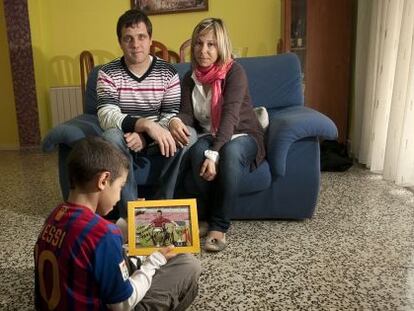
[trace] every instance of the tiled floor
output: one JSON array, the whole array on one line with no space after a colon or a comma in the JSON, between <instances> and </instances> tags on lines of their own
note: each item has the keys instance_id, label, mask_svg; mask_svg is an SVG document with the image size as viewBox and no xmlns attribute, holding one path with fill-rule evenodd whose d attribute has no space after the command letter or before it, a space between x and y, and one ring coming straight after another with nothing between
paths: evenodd
<instances>
[{"instance_id":1,"label":"tiled floor","mask_svg":"<svg viewBox=\"0 0 414 311\"><path fill-rule=\"evenodd\" d=\"M354 167L346 173L323 173L321 191L317 211L313 219L305 221L253 221L235 222L228 235L230 244L224 252L217 254L200 254L203 272L200 282L200 293L190 310L414 310L414 196L412 192L396 186L361 168ZM0 194L0 258L0 310L33 310L33 269L32 250L38 232L45 216L60 200L57 176L57 154L44 154L34 151L27 153L0 151Z\"/></svg>"}]
</instances>

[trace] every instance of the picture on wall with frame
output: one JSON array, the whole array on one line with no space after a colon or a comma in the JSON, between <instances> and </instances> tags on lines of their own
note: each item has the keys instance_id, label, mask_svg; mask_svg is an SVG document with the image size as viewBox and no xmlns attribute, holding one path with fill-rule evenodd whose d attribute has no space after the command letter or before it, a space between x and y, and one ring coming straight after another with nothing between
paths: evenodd
<instances>
[{"instance_id":1,"label":"picture on wall with frame","mask_svg":"<svg viewBox=\"0 0 414 311\"><path fill-rule=\"evenodd\" d=\"M172 200L141 200L128 202L128 255L146 256L160 248L175 245L174 253L200 253L200 247L196 201L195 199L176 199Z\"/></svg>"},{"instance_id":2,"label":"picture on wall with frame","mask_svg":"<svg viewBox=\"0 0 414 311\"><path fill-rule=\"evenodd\" d=\"M149 15L161 14L176 13L190 12L201 11L208 11L208 0L174 0L170 1L160 0L131 0L131 8L135 8L139 9L143 11Z\"/></svg>"}]
</instances>

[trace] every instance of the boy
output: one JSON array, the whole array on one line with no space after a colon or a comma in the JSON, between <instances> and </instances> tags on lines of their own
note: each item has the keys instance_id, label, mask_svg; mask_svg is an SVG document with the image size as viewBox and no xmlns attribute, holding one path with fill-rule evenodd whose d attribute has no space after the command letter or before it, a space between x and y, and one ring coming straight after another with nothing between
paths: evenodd
<instances>
[{"instance_id":1,"label":"boy","mask_svg":"<svg viewBox=\"0 0 414 311\"><path fill-rule=\"evenodd\" d=\"M140 269L129 275L127 264L123 256L123 243L121 231L117 226L101 217L109 213L120 198L120 192L127 179L129 162L125 155L109 142L97 137L88 137L77 143L68 158L68 171L71 187L68 201L55 208L46 220L35 246L35 304L37 310L84 310L88 309L111 310L130 310L136 306L135 310L184 310L191 304L197 292L197 282L200 272L199 262L191 255L174 255L172 247L162 249L146 258Z\"/></svg>"}]
</instances>

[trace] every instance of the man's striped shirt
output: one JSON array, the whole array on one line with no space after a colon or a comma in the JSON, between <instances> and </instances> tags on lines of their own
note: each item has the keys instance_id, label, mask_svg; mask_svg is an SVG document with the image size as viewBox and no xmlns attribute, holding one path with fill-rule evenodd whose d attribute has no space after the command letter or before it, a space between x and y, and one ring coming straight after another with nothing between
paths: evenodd
<instances>
[{"instance_id":1,"label":"man's striped shirt","mask_svg":"<svg viewBox=\"0 0 414 311\"><path fill-rule=\"evenodd\" d=\"M138 77L130 71L122 57L102 66L98 73L97 88L98 116L101 127L105 130L111 128L118 128L126 132L133 132L136 120L143 117L155 121L166 128L171 117L178 113L180 106L180 98L181 94L180 81L177 73L175 69L172 65L157 57L153 57L150 67L143 76Z\"/></svg>"}]
</instances>

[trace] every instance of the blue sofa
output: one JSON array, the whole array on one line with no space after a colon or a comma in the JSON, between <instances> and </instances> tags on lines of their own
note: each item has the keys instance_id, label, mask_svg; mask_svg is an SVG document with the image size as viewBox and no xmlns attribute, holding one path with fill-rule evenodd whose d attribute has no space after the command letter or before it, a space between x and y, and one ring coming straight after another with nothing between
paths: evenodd
<instances>
[{"instance_id":1,"label":"blue sofa","mask_svg":"<svg viewBox=\"0 0 414 311\"><path fill-rule=\"evenodd\" d=\"M320 181L320 165L319 138L336 139L337 131L335 124L326 116L304 105L299 61L295 54L287 53L273 56L242 58L236 60L245 68L248 77L251 96L255 106L266 106L269 116L269 126L267 130L265 140L267 151L267 158L255 171L247 173L241 185L236 209L232 211L232 219L303 219L312 217L317 203ZM65 165L65 160L74 142L86 136L102 134L96 115L96 80L98 68L94 68L88 79L85 101L85 113L52 129L46 136L43 142L43 150L49 152L58 147L59 153L59 178L63 197L67 198L69 188ZM158 157L145 163L140 163L136 175L139 193L148 193L155 185L159 171ZM189 64L175 64L181 78L189 68ZM192 182L189 173L185 179L185 189L191 193Z\"/></svg>"}]
</instances>

